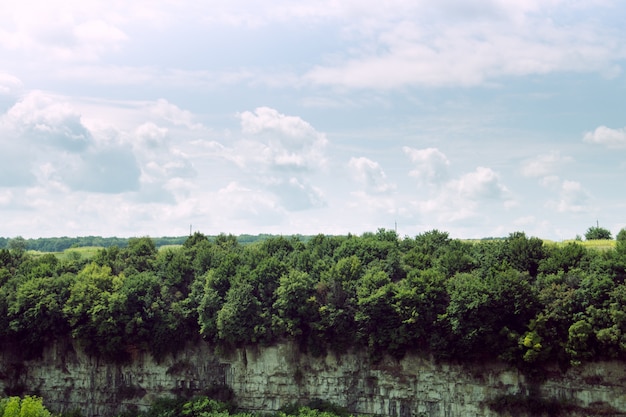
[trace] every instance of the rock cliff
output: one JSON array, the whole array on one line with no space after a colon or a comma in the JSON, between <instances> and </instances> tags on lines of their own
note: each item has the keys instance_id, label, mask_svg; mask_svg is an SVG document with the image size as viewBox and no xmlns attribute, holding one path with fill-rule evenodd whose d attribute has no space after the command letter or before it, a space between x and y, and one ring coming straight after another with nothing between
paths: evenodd
<instances>
[{"instance_id":1,"label":"rock cliff","mask_svg":"<svg viewBox=\"0 0 626 417\"><path fill-rule=\"evenodd\" d=\"M270 411L295 402L305 403L313 399L321 399L346 407L354 413L402 417L487 417L499 415L487 405L499 398L540 398L560 401L570 407L570 415L626 415L626 365L618 362L595 363L576 367L563 374L555 370L547 370L546 381L539 385L531 384L516 370L496 362L475 367L439 363L416 356L408 356L399 361L387 358L376 364L369 363L365 354L353 353L337 356L331 354L318 358L301 354L295 346L285 343L270 347L243 348L217 354L213 348L203 343L189 347L174 357L168 357L158 364L148 355L136 351L133 362L124 365L107 363L86 355L69 342L58 342L45 349L40 359L23 362L7 349L0 352L0 387L7 393L34 393L43 397L47 406L56 411L79 409L88 417L109 416L130 407L145 408L156 398L181 394L189 395L224 388L231 390L238 405L243 409Z\"/></svg>"}]
</instances>

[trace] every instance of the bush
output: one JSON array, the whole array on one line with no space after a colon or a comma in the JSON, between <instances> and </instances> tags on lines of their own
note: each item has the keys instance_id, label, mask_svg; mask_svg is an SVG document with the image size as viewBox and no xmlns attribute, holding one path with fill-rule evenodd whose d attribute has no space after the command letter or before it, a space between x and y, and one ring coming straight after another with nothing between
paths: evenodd
<instances>
[{"instance_id":1,"label":"bush","mask_svg":"<svg viewBox=\"0 0 626 417\"><path fill-rule=\"evenodd\" d=\"M0 400L0 415L4 417L50 417L52 416L51 412L44 407L41 397L31 396L26 396L23 398L13 396L15 397L10 397Z\"/></svg>"}]
</instances>

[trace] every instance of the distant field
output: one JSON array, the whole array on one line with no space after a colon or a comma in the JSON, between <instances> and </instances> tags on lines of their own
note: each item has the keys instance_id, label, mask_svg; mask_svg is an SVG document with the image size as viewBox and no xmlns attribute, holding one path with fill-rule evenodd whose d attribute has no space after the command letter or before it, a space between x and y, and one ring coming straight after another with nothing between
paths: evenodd
<instances>
[{"instance_id":1,"label":"distant field","mask_svg":"<svg viewBox=\"0 0 626 417\"><path fill-rule=\"evenodd\" d=\"M184 245L178 244L172 244L168 245L164 245L159 247L158 250L160 251L168 249L177 249L182 247Z\"/></svg>"},{"instance_id":2,"label":"distant field","mask_svg":"<svg viewBox=\"0 0 626 417\"><path fill-rule=\"evenodd\" d=\"M101 250L105 247L95 246L87 246L85 247L70 248L60 252L46 252L30 250L29 249L28 253L35 257L42 256L46 254L51 254L55 255L59 259L91 259ZM164 245L158 248L159 251L170 249L176 249L182 247L182 245L176 244L171 244L169 245Z\"/></svg>"},{"instance_id":3,"label":"distant field","mask_svg":"<svg viewBox=\"0 0 626 417\"><path fill-rule=\"evenodd\" d=\"M73 248L67 249L61 252L45 252L29 250L28 253L36 257L41 256L47 254L51 254L55 255L58 259L70 259L74 258L79 259L89 259L95 256L97 252L104 247L90 246L87 247L83 247Z\"/></svg>"},{"instance_id":4,"label":"distant field","mask_svg":"<svg viewBox=\"0 0 626 417\"><path fill-rule=\"evenodd\" d=\"M580 241L570 240L566 240L560 243L560 245L564 245L572 242L580 244L587 248L601 250L609 250L615 248L616 244L616 240L590 240Z\"/></svg>"},{"instance_id":5,"label":"distant field","mask_svg":"<svg viewBox=\"0 0 626 417\"><path fill-rule=\"evenodd\" d=\"M586 248L598 250L610 250L616 248L616 240L587 240L581 241L572 239L561 241L554 241L547 239L542 239L544 245L551 246L564 246L568 244L573 243L579 244ZM461 241L472 243L477 243L486 242L491 240L495 241L504 240L504 238L495 238L493 239L471 239L463 240Z\"/></svg>"}]
</instances>

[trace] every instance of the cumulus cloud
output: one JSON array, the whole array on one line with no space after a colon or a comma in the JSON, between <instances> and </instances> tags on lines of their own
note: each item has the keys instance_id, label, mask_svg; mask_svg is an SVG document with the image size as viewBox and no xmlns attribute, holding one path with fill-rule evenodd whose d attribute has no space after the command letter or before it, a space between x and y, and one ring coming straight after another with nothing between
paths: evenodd
<instances>
[{"instance_id":1,"label":"cumulus cloud","mask_svg":"<svg viewBox=\"0 0 626 417\"><path fill-rule=\"evenodd\" d=\"M422 214L435 215L437 222L459 222L463 223L474 222L481 218L485 219L490 206L495 204L509 207L515 204L511 193L501 180L499 175L490 168L478 167L475 170L464 174L458 178L449 180L436 189L431 191L431 195L427 198L414 201L413 204Z\"/></svg>"},{"instance_id":2,"label":"cumulus cloud","mask_svg":"<svg viewBox=\"0 0 626 417\"><path fill-rule=\"evenodd\" d=\"M610 148L626 148L626 128L611 129L605 126L599 126L594 131L585 133L583 140L589 143L597 144L606 146Z\"/></svg>"},{"instance_id":3,"label":"cumulus cloud","mask_svg":"<svg viewBox=\"0 0 626 417\"><path fill-rule=\"evenodd\" d=\"M563 165L572 161L573 159L567 156L562 156L559 151L554 151L547 154L543 154L531 159L529 159L523 162L521 168L522 175L526 177L544 177L549 175L556 171Z\"/></svg>"},{"instance_id":4,"label":"cumulus cloud","mask_svg":"<svg viewBox=\"0 0 626 417\"><path fill-rule=\"evenodd\" d=\"M553 193L554 197L546 203L547 207L561 213L575 213L588 211L591 198L591 194L584 188L580 182L569 180L563 180L556 176L547 176L541 181L541 185L545 187Z\"/></svg>"},{"instance_id":5,"label":"cumulus cloud","mask_svg":"<svg viewBox=\"0 0 626 417\"><path fill-rule=\"evenodd\" d=\"M260 162L267 166L277 169L315 169L323 167L326 162L324 151L328 141L323 133L318 132L307 122L296 116L288 116L280 113L274 109L266 107L259 107L252 112L247 111L240 114L242 132L249 138L256 138L251 141L246 141L244 147L250 147L252 154L247 152L239 153L237 157L240 164L245 164L249 161Z\"/></svg>"},{"instance_id":6,"label":"cumulus cloud","mask_svg":"<svg viewBox=\"0 0 626 417\"><path fill-rule=\"evenodd\" d=\"M475 171L465 174L458 181L453 181L450 185L458 191L460 195L466 198L475 200L484 199L499 199L506 195L508 191L506 187L501 182L499 177L492 169L483 167L478 167Z\"/></svg>"},{"instance_id":7,"label":"cumulus cloud","mask_svg":"<svg viewBox=\"0 0 626 417\"><path fill-rule=\"evenodd\" d=\"M184 126L190 129L198 129L203 126L199 123L194 122L194 116L190 111L182 109L164 99L158 99L156 102L149 105L149 109L151 113L177 126Z\"/></svg>"},{"instance_id":8,"label":"cumulus cloud","mask_svg":"<svg viewBox=\"0 0 626 417\"><path fill-rule=\"evenodd\" d=\"M169 129L157 126L155 123L147 122L142 124L135 129L135 134L136 136L142 144L144 146L155 149L161 147L165 142L168 135L168 130Z\"/></svg>"},{"instance_id":9,"label":"cumulus cloud","mask_svg":"<svg viewBox=\"0 0 626 417\"><path fill-rule=\"evenodd\" d=\"M3 152L0 158L2 179L0 183L5 186L49 186L64 191L80 191L102 193L121 193L138 189L141 170L132 148L118 140L111 140L107 137L96 139L90 130L83 122L81 114L63 98L38 91L32 91L19 100L0 118L1 141L3 145ZM149 142L163 133L156 126L144 125L137 130ZM173 167L175 171L181 167Z\"/></svg>"},{"instance_id":10,"label":"cumulus cloud","mask_svg":"<svg viewBox=\"0 0 626 417\"><path fill-rule=\"evenodd\" d=\"M312 175L322 172L326 164L325 148L328 142L325 134L318 132L307 122L296 116L287 116L269 107L261 107L254 110L240 113L242 138L234 141L231 147L217 141L194 142L204 149L208 157L225 159L235 164L246 181L239 182L244 185L259 187L274 194L283 207L290 210L300 210L324 206L324 194L309 179Z\"/></svg>"},{"instance_id":11,"label":"cumulus cloud","mask_svg":"<svg viewBox=\"0 0 626 417\"><path fill-rule=\"evenodd\" d=\"M436 148L417 149L404 146L403 150L409 157L416 167L408 174L416 178L422 183L429 184L441 184L448 179L448 174L447 170L450 163L446 156Z\"/></svg>"},{"instance_id":12,"label":"cumulus cloud","mask_svg":"<svg viewBox=\"0 0 626 417\"><path fill-rule=\"evenodd\" d=\"M396 188L395 185L388 180L386 175L380 164L365 157L354 157L349 160L348 165L355 180L361 184L368 193L386 193Z\"/></svg>"},{"instance_id":13,"label":"cumulus cloud","mask_svg":"<svg viewBox=\"0 0 626 417\"><path fill-rule=\"evenodd\" d=\"M36 91L30 93L14 105L3 117L2 122L7 128L12 130L23 138L39 145L47 145L71 152L77 152L85 149L91 141L91 135L82 123L81 117L70 105L41 92Z\"/></svg>"}]
</instances>

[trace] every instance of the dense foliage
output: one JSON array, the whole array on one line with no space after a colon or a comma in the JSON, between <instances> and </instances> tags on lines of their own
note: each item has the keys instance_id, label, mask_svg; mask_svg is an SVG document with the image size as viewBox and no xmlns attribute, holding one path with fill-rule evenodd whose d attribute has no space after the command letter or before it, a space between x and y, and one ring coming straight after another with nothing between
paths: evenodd
<instances>
[{"instance_id":1,"label":"dense foliage","mask_svg":"<svg viewBox=\"0 0 626 417\"><path fill-rule=\"evenodd\" d=\"M146 411L139 411L132 408L118 415L118 417L170 417L174 416L189 417L254 417L258 416L267 417L352 417L345 409L323 401L315 400L305 406L291 405L278 412L258 414L238 411L233 403L220 401L206 396L197 396L192 398L157 398ZM53 414L44 406L41 398L34 396L26 396L22 398L15 396L0 399L0 417L50 417L55 416L64 417L81 416L80 410L76 410L60 414Z\"/></svg>"},{"instance_id":2,"label":"dense foliage","mask_svg":"<svg viewBox=\"0 0 626 417\"><path fill-rule=\"evenodd\" d=\"M257 413L243 412L236 410L233 404L221 402L205 396L198 396L190 399L178 398L167 398L157 399L146 412L136 412L128 411L117 417L170 417L174 416L189 417L353 417L346 410L323 401L315 400L312 403L305 406L292 405L274 413Z\"/></svg>"},{"instance_id":3,"label":"dense foliage","mask_svg":"<svg viewBox=\"0 0 626 417\"><path fill-rule=\"evenodd\" d=\"M34 396L26 396L22 398L16 396L12 396L7 398L0 398L0 416L5 417L52 417L52 413L44 406L41 398Z\"/></svg>"},{"instance_id":4,"label":"dense foliage","mask_svg":"<svg viewBox=\"0 0 626 417\"><path fill-rule=\"evenodd\" d=\"M266 345L291 338L305 351L317 356L330 351L341 353L353 348L367 350L374 362L387 353L399 358L408 352L431 354L440 359L470 361L499 358L526 370L540 369L545 362L557 362L566 366L583 361L626 358L626 239L618 239L614 250L590 250L578 243L548 244L517 231L504 239L465 243L436 230L401 240L394 231L382 230L358 236L271 237L245 245L229 234L211 239L197 232L180 246L158 249L154 240L146 237L129 239L127 246L102 248L93 258L57 257L52 254L35 256L19 248L0 249L0 338L27 355L36 355L51 339L71 337L93 355L116 361L128 360L135 350L150 351L157 359L183 348L183 341L205 340L223 348L252 344Z\"/></svg>"}]
</instances>

